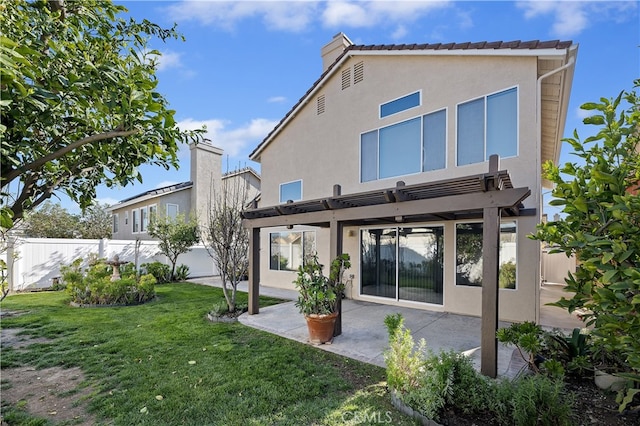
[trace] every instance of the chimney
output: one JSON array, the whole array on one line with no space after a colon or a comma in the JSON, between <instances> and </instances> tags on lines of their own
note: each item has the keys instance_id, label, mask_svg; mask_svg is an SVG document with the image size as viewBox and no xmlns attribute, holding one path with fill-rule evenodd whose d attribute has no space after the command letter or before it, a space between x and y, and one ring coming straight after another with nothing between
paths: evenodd
<instances>
[{"instance_id":1,"label":"chimney","mask_svg":"<svg viewBox=\"0 0 640 426\"><path fill-rule=\"evenodd\" d=\"M344 52L344 50L353 44L349 39L344 33L340 32L334 36L331 42L322 47L321 51L321 55L323 62L323 72L327 70L332 63Z\"/></svg>"}]
</instances>

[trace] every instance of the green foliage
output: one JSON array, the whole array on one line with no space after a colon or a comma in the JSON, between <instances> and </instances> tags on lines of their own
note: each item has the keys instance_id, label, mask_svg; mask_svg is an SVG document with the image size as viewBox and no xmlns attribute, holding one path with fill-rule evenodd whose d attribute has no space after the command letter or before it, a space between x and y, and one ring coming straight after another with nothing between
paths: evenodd
<instances>
[{"instance_id":1,"label":"green foliage","mask_svg":"<svg viewBox=\"0 0 640 426\"><path fill-rule=\"evenodd\" d=\"M84 274L81 267L82 259L76 259L72 264L61 267L62 278L66 285L67 292L71 295L73 302L81 304L94 305L127 305L147 302L155 297L155 278L149 274L141 276L138 280L134 269L132 274L123 274L119 280L111 281L112 267L102 262L90 266Z\"/></svg>"},{"instance_id":2,"label":"green foliage","mask_svg":"<svg viewBox=\"0 0 640 426\"><path fill-rule=\"evenodd\" d=\"M83 208L88 207L95 198L95 187L102 183L110 187L143 180L137 168L146 162L168 168L177 166L178 142L197 141L202 131L183 132L176 125L174 110L169 109L169 103L157 90L158 81L155 75L159 52L148 47L151 38L163 40L182 37L173 29L164 29L146 20L139 22L119 16L127 9L105 1L93 0L65 2L51 1L14 1L2 0L0 18L0 61L2 65L0 124L0 171L3 200L12 200L0 206L0 224L4 230L11 228L14 222L47 199L57 190L63 191Z\"/></svg>"},{"instance_id":3,"label":"green foliage","mask_svg":"<svg viewBox=\"0 0 640 426\"><path fill-rule=\"evenodd\" d=\"M555 304L571 312L579 308L586 310L585 321L594 326L593 335L603 338L603 344L610 353L619 353L627 365L636 372L640 372L640 316L637 311L640 303L640 202L638 187L640 180L640 157L639 134L640 103L635 90L621 93L614 99L601 98L600 102L583 104L582 108L594 113L583 122L600 127L596 134L582 141L574 131L574 137L564 140L572 146L574 153L580 160L580 164L568 163L559 168L549 163L544 167L544 176L555 184L552 204L562 207L565 218L541 224L533 237L550 245L555 251L577 256L576 272L566 279L566 289L576 294L570 299L563 298ZM640 80L635 80L634 89L640 85ZM623 101L628 103L628 108L624 110Z\"/></svg>"},{"instance_id":4,"label":"green foliage","mask_svg":"<svg viewBox=\"0 0 640 426\"><path fill-rule=\"evenodd\" d=\"M172 281L176 281L176 263L179 255L190 251L192 246L200 241L199 225L194 217L187 220L183 214L179 214L174 218L161 214L154 217L149 224L147 231L150 236L159 240L159 246L160 252L166 256L171 264L171 271L170 276Z\"/></svg>"},{"instance_id":5,"label":"green foliage","mask_svg":"<svg viewBox=\"0 0 640 426\"><path fill-rule=\"evenodd\" d=\"M337 311L338 298L342 298L344 287L342 280L343 274L346 269L350 267L350 258L348 254L343 254L333 259L329 277L323 275L323 265L319 264L317 255L312 256L301 266L298 269L297 277L294 283L299 292L299 296L296 305L302 314L306 315L315 314L319 315L332 313Z\"/></svg>"},{"instance_id":6,"label":"green foliage","mask_svg":"<svg viewBox=\"0 0 640 426\"><path fill-rule=\"evenodd\" d=\"M182 264L177 267L175 274L175 281L184 281L188 279L190 271L189 270L189 266L187 265Z\"/></svg>"},{"instance_id":7,"label":"green foliage","mask_svg":"<svg viewBox=\"0 0 640 426\"><path fill-rule=\"evenodd\" d=\"M516 278L516 264L513 262L507 262L500 265L499 274L499 288L515 288Z\"/></svg>"},{"instance_id":8,"label":"green foliage","mask_svg":"<svg viewBox=\"0 0 640 426\"><path fill-rule=\"evenodd\" d=\"M141 265L141 271L145 274L150 274L155 278L158 283L164 283L171 282L171 270L169 266L160 262L156 261L155 262L147 263Z\"/></svg>"},{"instance_id":9,"label":"green foliage","mask_svg":"<svg viewBox=\"0 0 640 426\"><path fill-rule=\"evenodd\" d=\"M513 424L519 426L567 426L572 424L572 398L566 391L562 381L554 380L542 375L534 375L520 378L511 389L513 393L510 398L513 409L511 416Z\"/></svg>"},{"instance_id":10,"label":"green foliage","mask_svg":"<svg viewBox=\"0 0 640 426\"><path fill-rule=\"evenodd\" d=\"M416 349L410 330L405 328L404 323L404 319L400 313L393 315L386 315L385 320L389 333L390 346L384 353L387 375L387 383L390 388L395 390L402 395L416 389L419 385L420 371L424 369L424 362L426 342L422 339Z\"/></svg>"},{"instance_id":11,"label":"green foliage","mask_svg":"<svg viewBox=\"0 0 640 426\"><path fill-rule=\"evenodd\" d=\"M497 340L502 343L516 346L520 354L527 363L530 369L538 373L539 371L536 360L536 356L543 350L543 332L540 326L532 322L525 322L523 323L515 323L507 328L500 328L496 334Z\"/></svg>"}]
</instances>

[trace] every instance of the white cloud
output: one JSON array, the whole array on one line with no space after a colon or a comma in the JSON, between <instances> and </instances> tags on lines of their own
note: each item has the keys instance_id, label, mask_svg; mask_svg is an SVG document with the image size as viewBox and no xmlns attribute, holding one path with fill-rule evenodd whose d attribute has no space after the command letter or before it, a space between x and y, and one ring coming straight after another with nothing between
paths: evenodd
<instances>
[{"instance_id":1,"label":"white cloud","mask_svg":"<svg viewBox=\"0 0 640 426\"><path fill-rule=\"evenodd\" d=\"M218 119L200 120L187 119L179 122L178 125L181 129L200 129L204 124L207 128L205 137L210 140L213 145L224 149L224 154L233 157L239 156L245 149L255 146L264 139L270 131L274 128L278 121L256 118L240 127L234 128L227 128L231 123L228 121Z\"/></svg>"},{"instance_id":2,"label":"white cloud","mask_svg":"<svg viewBox=\"0 0 640 426\"><path fill-rule=\"evenodd\" d=\"M556 1L526 1L518 2L517 6L524 10L525 19L533 19L550 15L554 16L550 32L554 37L575 37L587 29L592 22L600 20L606 20L623 21L633 15L628 12L637 8L637 2L619 1Z\"/></svg>"},{"instance_id":3,"label":"white cloud","mask_svg":"<svg viewBox=\"0 0 640 426\"><path fill-rule=\"evenodd\" d=\"M411 22L423 17L433 11L449 6L452 2L446 1L349 1L338 0L326 3L326 7L322 14L323 24L328 27L350 27L354 28L373 27L383 24L394 24Z\"/></svg>"},{"instance_id":4,"label":"white cloud","mask_svg":"<svg viewBox=\"0 0 640 426\"><path fill-rule=\"evenodd\" d=\"M188 20L197 21L204 25L212 25L227 30L233 30L238 22L245 19L256 17L261 17L264 23L268 28L294 32L298 32L307 28L315 16L318 2L312 1L289 1L285 2L277 1L182 1L167 8L170 15L175 21Z\"/></svg>"},{"instance_id":5,"label":"white cloud","mask_svg":"<svg viewBox=\"0 0 640 426\"><path fill-rule=\"evenodd\" d=\"M407 28L403 25L398 25L398 26L394 32L393 31L392 38L396 40L397 40L401 39L406 36L408 32Z\"/></svg>"},{"instance_id":6,"label":"white cloud","mask_svg":"<svg viewBox=\"0 0 640 426\"><path fill-rule=\"evenodd\" d=\"M121 201L110 197L104 197L102 198L96 198L95 201L97 203L104 205L112 206L120 202Z\"/></svg>"},{"instance_id":7,"label":"white cloud","mask_svg":"<svg viewBox=\"0 0 640 426\"><path fill-rule=\"evenodd\" d=\"M282 96L272 96L274 97L270 97L267 101L269 103L282 103L286 101L287 100L286 97Z\"/></svg>"},{"instance_id":8,"label":"white cloud","mask_svg":"<svg viewBox=\"0 0 640 426\"><path fill-rule=\"evenodd\" d=\"M595 115L599 113L598 111L588 110L583 109L579 108L576 108L575 113L576 116L581 120L582 120L588 117Z\"/></svg>"},{"instance_id":9,"label":"white cloud","mask_svg":"<svg viewBox=\"0 0 640 426\"><path fill-rule=\"evenodd\" d=\"M163 51L165 52L161 52L161 56L156 56L157 70L159 71L163 71L170 68L181 68L183 65L181 59L182 54L177 52L167 51Z\"/></svg>"}]
</instances>

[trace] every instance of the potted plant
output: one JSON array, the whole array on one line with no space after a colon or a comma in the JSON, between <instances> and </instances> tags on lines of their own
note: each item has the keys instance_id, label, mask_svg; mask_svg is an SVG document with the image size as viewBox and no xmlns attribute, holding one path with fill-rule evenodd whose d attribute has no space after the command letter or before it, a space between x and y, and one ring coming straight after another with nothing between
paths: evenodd
<instances>
[{"instance_id":1,"label":"potted plant","mask_svg":"<svg viewBox=\"0 0 640 426\"><path fill-rule=\"evenodd\" d=\"M344 285L342 278L345 270L350 267L350 258L348 254L341 254L332 261L329 276L323 275L323 266L318 261L317 255L310 257L298 270L297 277L294 283L299 292L298 299L296 305L307 321L310 342L314 344L320 344L331 342L333 338L335 324L339 311L339 303L343 295Z\"/></svg>"}]
</instances>

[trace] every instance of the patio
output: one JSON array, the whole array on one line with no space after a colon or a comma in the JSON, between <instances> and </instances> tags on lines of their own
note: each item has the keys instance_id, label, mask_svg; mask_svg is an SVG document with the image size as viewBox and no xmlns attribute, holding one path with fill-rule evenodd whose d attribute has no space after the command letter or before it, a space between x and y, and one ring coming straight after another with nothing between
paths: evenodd
<instances>
[{"instance_id":1,"label":"patio","mask_svg":"<svg viewBox=\"0 0 640 426\"><path fill-rule=\"evenodd\" d=\"M427 347L437 352L441 350L453 350L466 353L471 357L475 367L480 371L481 318L477 317L437 312L345 299L342 306L343 311L342 334L334 338L333 344L318 345L318 348L361 361L384 367L383 354L388 345L387 331L384 322L385 315L401 313L405 319L405 326L410 329L416 342L422 338L426 339ZM307 331L305 319L298 311L293 300L297 298L297 291L273 288L261 286L259 290L260 295L292 300L292 301L259 309L260 313L256 315L243 314L238 320L243 324L307 344ZM543 305L548 302L557 300L563 295L562 286L551 285L541 288L541 307L540 324L547 328L561 328L570 330L575 327L583 326L582 322L562 309ZM517 358L512 362L513 349L498 344L498 376L511 377L517 373L521 364ZM189 281L207 285L220 286L219 277L208 277ZM239 290L247 291L247 282L239 284ZM507 322L500 322L499 327L509 326Z\"/></svg>"}]
</instances>

